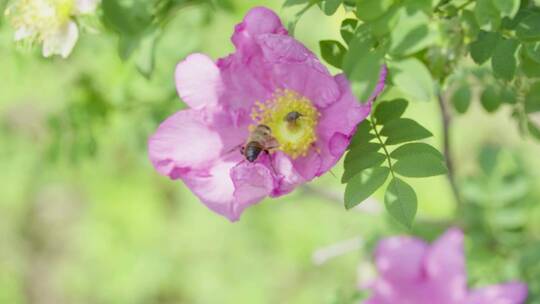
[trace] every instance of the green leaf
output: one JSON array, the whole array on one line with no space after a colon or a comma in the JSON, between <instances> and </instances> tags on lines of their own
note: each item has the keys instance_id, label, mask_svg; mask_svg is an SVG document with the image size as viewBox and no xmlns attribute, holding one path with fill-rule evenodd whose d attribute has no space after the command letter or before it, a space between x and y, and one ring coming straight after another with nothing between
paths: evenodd
<instances>
[{"instance_id":1,"label":"green leaf","mask_svg":"<svg viewBox=\"0 0 540 304\"><path fill-rule=\"evenodd\" d=\"M343 60L343 68L351 84L352 91L361 102L366 102L369 98L374 90L379 80L379 76L383 61L383 57L380 52L372 51L371 48L370 42L360 40L359 38L356 38L351 41L350 48Z\"/></svg>"},{"instance_id":2,"label":"green leaf","mask_svg":"<svg viewBox=\"0 0 540 304\"><path fill-rule=\"evenodd\" d=\"M411 156L418 155L430 155L434 157L440 161L444 161L444 157L437 149L430 145L425 143L409 143L399 147L390 153L390 157L398 160L407 158Z\"/></svg>"},{"instance_id":3,"label":"green leaf","mask_svg":"<svg viewBox=\"0 0 540 304\"><path fill-rule=\"evenodd\" d=\"M527 77L532 78L540 78L540 63L537 62L528 56L527 56L526 52L523 48L521 53L520 60L520 68Z\"/></svg>"},{"instance_id":4,"label":"green leaf","mask_svg":"<svg viewBox=\"0 0 540 304\"><path fill-rule=\"evenodd\" d=\"M464 83L465 84L462 84L455 90L451 96L451 101L455 110L459 113L461 114L465 113L468 109L470 105L471 99L471 91L468 84Z\"/></svg>"},{"instance_id":5,"label":"green leaf","mask_svg":"<svg viewBox=\"0 0 540 304\"><path fill-rule=\"evenodd\" d=\"M519 10L521 0L493 0L494 5L500 12L503 17L507 17L512 18L516 15Z\"/></svg>"},{"instance_id":6,"label":"green leaf","mask_svg":"<svg viewBox=\"0 0 540 304\"><path fill-rule=\"evenodd\" d=\"M345 191L345 205L346 209L352 208L362 202L374 193L377 189L381 187L387 179L390 172L389 167L377 167L364 170L357 174L348 181Z\"/></svg>"},{"instance_id":7,"label":"green leaf","mask_svg":"<svg viewBox=\"0 0 540 304\"><path fill-rule=\"evenodd\" d=\"M401 117L405 111L409 103L404 99L393 99L395 100L378 102L373 114L375 121L378 125L382 125L390 121Z\"/></svg>"},{"instance_id":8,"label":"green leaf","mask_svg":"<svg viewBox=\"0 0 540 304\"><path fill-rule=\"evenodd\" d=\"M313 2L312 0L286 0L283 5L283 7L287 7L297 5L305 4Z\"/></svg>"},{"instance_id":9,"label":"green leaf","mask_svg":"<svg viewBox=\"0 0 540 304\"><path fill-rule=\"evenodd\" d=\"M480 31L476 41L472 42L470 45L470 52L471 56L476 63L480 65L490 59L501 37L499 33L493 32Z\"/></svg>"},{"instance_id":10,"label":"green leaf","mask_svg":"<svg viewBox=\"0 0 540 304\"><path fill-rule=\"evenodd\" d=\"M490 145L486 145L482 147L482 148L478 156L478 162L483 172L489 177L493 173L496 166L500 151L498 147Z\"/></svg>"},{"instance_id":11,"label":"green leaf","mask_svg":"<svg viewBox=\"0 0 540 304\"><path fill-rule=\"evenodd\" d=\"M378 153L369 153L353 159L345 163L344 162L345 169L344 173L342 177L342 181L343 183L347 182L354 176L365 169L375 167L381 165L386 159L385 155L377 152Z\"/></svg>"},{"instance_id":12,"label":"green leaf","mask_svg":"<svg viewBox=\"0 0 540 304\"><path fill-rule=\"evenodd\" d=\"M408 156L400 158L393 166L394 172L403 176L419 178L424 177L428 177L440 175L447 173L447 169L445 165L442 160L438 157L430 153L423 153Z\"/></svg>"},{"instance_id":13,"label":"green leaf","mask_svg":"<svg viewBox=\"0 0 540 304\"><path fill-rule=\"evenodd\" d=\"M475 37L479 34L480 30L480 28L477 22L475 17L474 12L473 12L469 10L463 10L460 17L461 19L462 26L464 27L465 32L470 33L468 34L474 37Z\"/></svg>"},{"instance_id":14,"label":"green leaf","mask_svg":"<svg viewBox=\"0 0 540 304\"><path fill-rule=\"evenodd\" d=\"M525 109L526 113L531 113L540 112L540 82L536 82L536 83L532 85L530 89L527 93L525 100Z\"/></svg>"},{"instance_id":15,"label":"green leaf","mask_svg":"<svg viewBox=\"0 0 540 304\"><path fill-rule=\"evenodd\" d=\"M325 1L319 2L319 6L324 13L325 15L330 16L334 14L342 3L342 0L323 0Z\"/></svg>"},{"instance_id":16,"label":"green leaf","mask_svg":"<svg viewBox=\"0 0 540 304\"><path fill-rule=\"evenodd\" d=\"M385 194L385 205L388 212L399 222L409 228L411 228L417 209L417 197L413 188L399 178L394 177L389 184Z\"/></svg>"},{"instance_id":17,"label":"green leaf","mask_svg":"<svg viewBox=\"0 0 540 304\"><path fill-rule=\"evenodd\" d=\"M486 111L490 113L494 112L498 109L501 104L501 100L497 90L496 88L492 86L487 86L489 87L486 87L481 96L481 103L483 107Z\"/></svg>"},{"instance_id":18,"label":"green leaf","mask_svg":"<svg viewBox=\"0 0 540 304\"><path fill-rule=\"evenodd\" d=\"M289 35L294 36L295 30L298 23L302 16L312 7L314 3L318 2L320 0L312 0L308 1L291 1L296 3L292 4L286 6L287 2L283 5L285 6L283 7L298 4L305 4L303 8L295 14L293 18L289 21L287 26L289 33Z\"/></svg>"},{"instance_id":19,"label":"green leaf","mask_svg":"<svg viewBox=\"0 0 540 304\"><path fill-rule=\"evenodd\" d=\"M149 26L152 20L151 9L151 3L141 3L137 1L125 2L127 1L103 0L101 4L103 12L103 21L106 26L123 35L130 36L138 36Z\"/></svg>"},{"instance_id":20,"label":"green leaf","mask_svg":"<svg viewBox=\"0 0 540 304\"><path fill-rule=\"evenodd\" d=\"M534 124L533 122L529 121L528 120L527 125L530 135L534 137L535 139L540 140L540 127Z\"/></svg>"},{"instance_id":21,"label":"green leaf","mask_svg":"<svg viewBox=\"0 0 540 304\"><path fill-rule=\"evenodd\" d=\"M525 41L535 41L540 40L540 13L533 13L523 19L518 25L516 30L516 34L520 40Z\"/></svg>"},{"instance_id":22,"label":"green leaf","mask_svg":"<svg viewBox=\"0 0 540 304\"><path fill-rule=\"evenodd\" d=\"M479 25L481 29L490 30L494 31L500 27L501 21L501 15L497 7L493 4L492 0L477 0L475 8L475 15Z\"/></svg>"},{"instance_id":23,"label":"green leaf","mask_svg":"<svg viewBox=\"0 0 540 304\"><path fill-rule=\"evenodd\" d=\"M362 123L359 124L349 146L349 149L355 146L362 145L369 142L372 139L376 137L372 132L371 134L371 125L369 121L370 120L365 119Z\"/></svg>"},{"instance_id":24,"label":"green leaf","mask_svg":"<svg viewBox=\"0 0 540 304\"><path fill-rule=\"evenodd\" d=\"M515 39L501 39L497 45L492 58L492 67L495 74L497 76L508 81L513 79L516 71L519 41Z\"/></svg>"},{"instance_id":25,"label":"green leaf","mask_svg":"<svg viewBox=\"0 0 540 304\"><path fill-rule=\"evenodd\" d=\"M358 24L358 20L354 19L344 19L341 24L340 31L341 36L346 43L348 44L349 42L353 37L356 30Z\"/></svg>"},{"instance_id":26,"label":"green leaf","mask_svg":"<svg viewBox=\"0 0 540 304\"><path fill-rule=\"evenodd\" d=\"M379 143L365 142L366 143L359 144L353 147L347 154L344 161L347 165L348 164L354 161L355 159L363 157L365 155L376 152L381 148L381 144Z\"/></svg>"},{"instance_id":27,"label":"green leaf","mask_svg":"<svg viewBox=\"0 0 540 304\"><path fill-rule=\"evenodd\" d=\"M501 95L501 99L503 103L512 104L516 104L517 100L517 96L515 91L511 88L510 87L506 87L502 89Z\"/></svg>"},{"instance_id":28,"label":"green leaf","mask_svg":"<svg viewBox=\"0 0 540 304\"><path fill-rule=\"evenodd\" d=\"M380 133L382 135L388 137L385 143L387 145L393 145L406 142L424 139L433 136L433 134L415 121L411 119L405 118L398 118L400 119L393 120L384 125L384 126Z\"/></svg>"},{"instance_id":29,"label":"green leaf","mask_svg":"<svg viewBox=\"0 0 540 304\"><path fill-rule=\"evenodd\" d=\"M333 40L323 40L319 42L322 58L328 63L333 66L341 69L344 57L347 51L347 50L340 42Z\"/></svg>"},{"instance_id":30,"label":"green leaf","mask_svg":"<svg viewBox=\"0 0 540 304\"><path fill-rule=\"evenodd\" d=\"M359 19L365 21L372 21L382 16L393 4L393 0L357 0L357 5L356 14Z\"/></svg>"},{"instance_id":31,"label":"green leaf","mask_svg":"<svg viewBox=\"0 0 540 304\"><path fill-rule=\"evenodd\" d=\"M140 45L135 55L135 61L137 69L145 78L150 78L154 69L155 63L155 50L157 41L161 33L157 30L152 33L142 38Z\"/></svg>"},{"instance_id":32,"label":"green leaf","mask_svg":"<svg viewBox=\"0 0 540 304\"><path fill-rule=\"evenodd\" d=\"M389 53L395 57L405 57L418 52L421 50L426 48L435 42L436 34L429 28L430 21L427 15L423 11L419 10L411 12L403 8L401 11L401 15L402 15L394 29L390 32L391 40Z\"/></svg>"},{"instance_id":33,"label":"green leaf","mask_svg":"<svg viewBox=\"0 0 540 304\"><path fill-rule=\"evenodd\" d=\"M381 38L393 30L394 30L400 18L400 6L397 4L393 4L384 14L378 18L370 22L364 24L368 25L373 35Z\"/></svg>"},{"instance_id":34,"label":"green leaf","mask_svg":"<svg viewBox=\"0 0 540 304\"><path fill-rule=\"evenodd\" d=\"M537 43L529 43L525 44L525 48L527 56L531 59L540 64L540 42L535 42Z\"/></svg>"},{"instance_id":35,"label":"green leaf","mask_svg":"<svg viewBox=\"0 0 540 304\"><path fill-rule=\"evenodd\" d=\"M434 81L429 71L422 62L415 58L410 58L400 61L393 62L389 64L390 74L392 77L394 83L399 90L411 97L412 101L431 101L434 97Z\"/></svg>"}]
</instances>

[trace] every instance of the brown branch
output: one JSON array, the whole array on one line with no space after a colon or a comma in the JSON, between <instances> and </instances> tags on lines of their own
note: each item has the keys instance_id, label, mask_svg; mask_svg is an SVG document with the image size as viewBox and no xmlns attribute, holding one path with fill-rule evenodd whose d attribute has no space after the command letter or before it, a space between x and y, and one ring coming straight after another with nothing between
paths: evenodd
<instances>
[{"instance_id":1,"label":"brown branch","mask_svg":"<svg viewBox=\"0 0 540 304\"><path fill-rule=\"evenodd\" d=\"M456 203L457 210L458 214L462 211L463 203L457 184L453 159L452 148L451 150L450 127L452 122L452 118L445 99L441 93L439 93L438 98L439 106L441 111L443 131L443 148L447 169L448 167L448 177L449 181Z\"/></svg>"}]
</instances>

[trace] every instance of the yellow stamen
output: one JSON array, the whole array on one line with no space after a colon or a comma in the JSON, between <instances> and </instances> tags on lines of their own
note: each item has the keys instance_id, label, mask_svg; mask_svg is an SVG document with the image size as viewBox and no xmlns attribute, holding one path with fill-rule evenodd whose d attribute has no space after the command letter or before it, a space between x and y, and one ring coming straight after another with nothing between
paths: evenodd
<instances>
[{"instance_id":1,"label":"yellow stamen","mask_svg":"<svg viewBox=\"0 0 540 304\"><path fill-rule=\"evenodd\" d=\"M274 93L273 97L263 103L257 101L251 115L252 119L258 124L264 124L271 128L273 136L279 144L279 149L293 158L307 155L314 142L317 140L316 129L320 114L310 100L294 91L286 89L287 90L278 90ZM292 112L298 112L300 115L298 119L294 121L286 121L287 115Z\"/></svg>"}]
</instances>

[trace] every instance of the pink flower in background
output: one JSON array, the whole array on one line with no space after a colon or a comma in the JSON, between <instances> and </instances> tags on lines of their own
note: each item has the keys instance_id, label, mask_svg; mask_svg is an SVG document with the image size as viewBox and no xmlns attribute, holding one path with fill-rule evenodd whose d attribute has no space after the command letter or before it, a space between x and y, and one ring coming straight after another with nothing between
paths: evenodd
<instances>
[{"instance_id":1,"label":"pink flower in background","mask_svg":"<svg viewBox=\"0 0 540 304\"><path fill-rule=\"evenodd\" d=\"M467 281L465 267L463 244L463 233L457 229L450 229L434 243L430 245L419 239L408 237L391 237L380 242L375 253L375 260L380 277L368 287L372 292L372 297L365 302L365 304L502 304L523 304L527 296L527 285L517 282L490 286L474 290L468 290L466 285Z\"/></svg>"},{"instance_id":2,"label":"pink flower in background","mask_svg":"<svg viewBox=\"0 0 540 304\"><path fill-rule=\"evenodd\" d=\"M178 112L163 122L149 141L149 156L157 171L173 179L181 179L207 207L233 221L238 220L244 209L268 196L275 197L289 193L297 186L325 173L341 158L357 126L370 112L372 102L383 89L387 69L382 70L380 82L368 103L361 104L356 100L344 75L332 76L311 51L289 35L276 14L267 8L258 7L250 10L242 22L236 26L232 39L237 52L215 62L204 54L192 54L177 65L175 76L177 91L189 108Z\"/></svg>"}]
</instances>

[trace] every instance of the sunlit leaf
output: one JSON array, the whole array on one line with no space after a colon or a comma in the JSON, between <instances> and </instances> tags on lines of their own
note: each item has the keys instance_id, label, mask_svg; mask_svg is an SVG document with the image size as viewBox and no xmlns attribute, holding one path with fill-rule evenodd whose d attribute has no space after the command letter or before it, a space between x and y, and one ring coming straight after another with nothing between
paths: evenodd
<instances>
[{"instance_id":1,"label":"sunlit leaf","mask_svg":"<svg viewBox=\"0 0 540 304\"><path fill-rule=\"evenodd\" d=\"M409 103L404 99L394 99L396 100L378 102L373 115L377 124L382 125L390 121L401 117L405 111Z\"/></svg>"},{"instance_id":2,"label":"sunlit leaf","mask_svg":"<svg viewBox=\"0 0 540 304\"><path fill-rule=\"evenodd\" d=\"M392 5L394 1L392 0L379 0L375 1L371 0L357 0L357 5L356 14L360 20L367 21L372 21L382 16Z\"/></svg>"},{"instance_id":3,"label":"sunlit leaf","mask_svg":"<svg viewBox=\"0 0 540 304\"><path fill-rule=\"evenodd\" d=\"M354 176L365 169L375 167L381 165L386 159L385 155L377 152L378 153L369 153L352 159L346 163L344 163L345 170L342 179L343 183L347 182Z\"/></svg>"},{"instance_id":4,"label":"sunlit leaf","mask_svg":"<svg viewBox=\"0 0 540 304\"><path fill-rule=\"evenodd\" d=\"M496 30L500 27L501 21L501 14L495 5L494 6L493 0L477 0L475 8L475 15L478 23L482 29L489 30Z\"/></svg>"},{"instance_id":5,"label":"sunlit leaf","mask_svg":"<svg viewBox=\"0 0 540 304\"><path fill-rule=\"evenodd\" d=\"M404 93L411 97L412 101L431 101L434 97L434 82L430 72L422 62L415 58L411 58L403 60L392 62L389 65L390 71L394 84Z\"/></svg>"},{"instance_id":6,"label":"sunlit leaf","mask_svg":"<svg viewBox=\"0 0 540 304\"><path fill-rule=\"evenodd\" d=\"M345 191L345 207L348 209L352 208L362 202L370 196L378 189L382 186L387 179L390 172L389 167L376 167L374 168L366 169L357 174L348 181Z\"/></svg>"},{"instance_id":7,"label":"sunlit leaf","mask_svg":"<svg viewBox=\"0 0 540 304\"><path fill-rule=\"evenodd\" d=\"M385 144L389 145L393 145L406 142L424 139L432 136L433 134L415 121L411 119L405 118L398 118L400 119L393 120L384 125L383 129L380 132L382 136L388 137Z\"/></svg>"},{"instance_id":8,"label":"sunlit leaf","mask_svg":"<svg viewBox=\"0 0 540 304\"><path fill-rule=\"evenodd\" d=\"M493 2L495 6L500 12L502 16L504 16L512 18L516 15L519 9L521 0L493 0Z\"/></svg>"},{"instance_id":9,"label":"sunlit leaf","mask_svg":"<svg viewBox=\"0 0 540 304\"><path fill-rule=\"evenodd\" d=\"M447 169L443 161L438 157L430 153L420 153L418 154L405 156L399 158L397 162L393 165L393 169L396 173L406 177L413 177L418 178L435 176L445 174L447 173Z\"/></svg>"},{"instance_id":10,"label":"sunlit leaf","mask_svg":"<svg viewBox=\"0 0 540 304\"><path fill-rule=\"evenodd\" d=\"M319 2L319 6L324 13L325 15L330 16L334 14L342 3L342 0L324 0L321 2Z\"/></svg>"},{"instance_id":11,"label":"sunlit leaf","mask_svg":"<svg viewBox=\"0 0 540 304\"><path fill-rule=\"evenodd\" d=\"M344 19L341 24L340 31L341 36L346 43L350 43L349 42L353 37L356 30L356 28L358 24L358 20L356 19Z\"/></svg>"},{"instance_id":12,"label":"sunlit leaf","mask_svg":"<svg viewBox=\"0 0 540 304\"><path fill-rule=\"evenodd\" d=\"M369 42L363 41L355 37L351 42L349 50L345 56L343 62L343 69L348 77L354 94L362 103L368 100L375 88L379 80L379 76L383 61L382 53L372 50Z\"/></svg>"},{"instance_id":13,"label":"sunlit leaf","mask_svg":"<svg viewBox=\"0 0 540 304\"><path fill-rule=\"evenodd\" d=\"M444 161L444 157L437 149L430 145L425 143L409 143L399 147L390 153L391 157L398 160L410 157L416 155L430 155L441 161Z\"/></svg>"},{"instance_id":14,"label":"sunlit leaf","mask_svg":"<svg viewBox=\"0 0 540 304\"><path fill-rule=\"evenodd\" d=\"M433 32L429 26L430 21L427 15L422 11L418 10L414 12L409 12L403 8L401 17L396 25L394 30L392 30L390 35L391 37L390 54L399 57L404 57L415 53L427 47L435 42L436 35Z\"/></svg>"},{"instance_id":15,"label":"sunlit leaf","mask_svg":"<svg viewBox=\"0 0 540 304\"><path fill-rule=\"evenodd\" d=\"M328 63L337 68L342 68L343 59L347 51L347 50L340 42L333 40L323 40L319 42L322 58Z\"/></svg>"},{"instance_id":16,"label":"sunlit leaf","mask_svg":"<svg viewBox=\"0 0 540 304\"><path fill-rule=\"evenodd\" d=\"M345 158L345 163L350 163L356 159L362 157L367 154L377 152L381 148L381 144L379 143L366 142L366 143L355 145L347 154Z\"/></svg>"},{"instance_id":17,"label":"sunlit leaf","mask_svg":"<svg viewBox=\"0 0 540 304\"><path fill-rule=\"evenodd\" d=\"M411 228L417 209L417 197L413 188L402 180L396 177L391 180L385 194L385 205L387 210L395 219L406 227Z\"/></svg>"}]
</instances>

